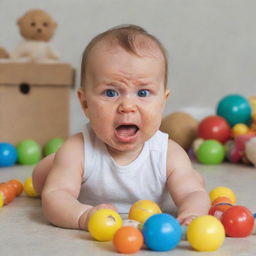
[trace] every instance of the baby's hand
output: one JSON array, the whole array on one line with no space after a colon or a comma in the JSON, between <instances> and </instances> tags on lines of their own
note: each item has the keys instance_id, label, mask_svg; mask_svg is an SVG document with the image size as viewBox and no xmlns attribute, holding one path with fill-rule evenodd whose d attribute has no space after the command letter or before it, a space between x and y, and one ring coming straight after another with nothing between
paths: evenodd
<instances>
[{"instance_id":1,"label":"baby's hand","mask_svg":"<svg viewBox=\"0 0 256 256\"><path fill-rule=\"evenodd\" d=\"M191 215L186 217L178 216L177 219L180 223L181 225L185 226L189 225L191 221L197 217L199 217L195 215Z\"/></svg>"},{"instance_id":2,"label":"baby's hand","mask_svg":"<svg viewBox=\"0 0 256 256\"><path fill-rule=\"evenodd\" d=\"M98 205L90 208L82 214L79 220L79 225L80 229L82 229L88 231L88 223L91 216L94 213L98 210L103 209L111 209L117 211L116 207L114 205L108 204L100 204Z\"/></svg>"}]
</instances>

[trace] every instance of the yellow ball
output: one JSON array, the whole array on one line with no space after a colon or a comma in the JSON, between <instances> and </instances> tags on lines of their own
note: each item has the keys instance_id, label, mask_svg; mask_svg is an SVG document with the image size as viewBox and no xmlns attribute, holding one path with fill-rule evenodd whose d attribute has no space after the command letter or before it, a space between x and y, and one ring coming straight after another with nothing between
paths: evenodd
<instances>
[{"instance_id":1,"label":"yellow ball","mask_svg":"<svg viewBox=\"0 0 256 256\"><path fill-rule=\"evenodd\" d=\"M249 127L246 125L242 123L239 123L235 125L232 129L232 133L234 137L245 134L247 134L249 130Z\"/></svg>"},{"instance_id":2,"label":"yellow ball","mask_svg":"<svg viewBox=\"0 0 256 256\"><path fill-rule=\"evenodd\" d=\"M122 219L120 215L115 211L111 209L100 209L95 212L90 218L88 224L88 230L93 238L99 241L110 241L112 240L115 233L122 225Z\"/></svg>"},{"instance_id":3,"label":"yellow ball","mask_svg":"<svg viewBox=\"0 0 256 256\"><path fill-rule=\"evenodd\" d=\"M218 219L214 217L209 215L204 215L206 216L201 216L194 219L189 225L187 229L187 238L189 242L194 249L198 251L214 251L218 249L223 244L225 237L225 232L224 228L222 224Z\"/></svg>"},{"instance_id":4,"label":"yellow ball","mask_svg":"<svg viewBox=\"0 0 256 256\"><path fill-rule=\"evenodd\" d=\"M4 204L4 198L2 193L0 193L0 208L2 208Z\"/></svg>"},{"instance_id":5,"label":"yellow ball","mask_svg":"<svg viewBox=\"0 0 256 256\"><path fill-rule=\"evenodd\" d=\"M33 186L32 179L31 177L27 179L26 180L24 184L24 191L27 195L31 197L35 197L38 196L38 195Z\"/></svg>"},{"instance_id":6,"label":"yellow ball","mask_svg":"<svg viewBox=\"0 0 256 256\"><path fill-rule=\"evenodd\" d=\"M161 213L161 210L158 205L154 202L150 200L138 200L140 201L135 202L130 209L129 213L128 218L131 219L135 220L143 224L149 217L155 214Z\"/></svg>"},{"instance_id":7,"label":"yellow ball","mask_svg":"<svg viewBox=\"0 0 256 256\"><path fill-rule=\"evenodd\" d=\"M225 197L229 198L232 202L232 204L235 204L236 202L236 197L234 193L230 188L222 186L218 186L220 187L217 187L212 190L211 190L209 195L210 195L211 202L212 202L219 197Z\"/></svg>"}]
</instances>

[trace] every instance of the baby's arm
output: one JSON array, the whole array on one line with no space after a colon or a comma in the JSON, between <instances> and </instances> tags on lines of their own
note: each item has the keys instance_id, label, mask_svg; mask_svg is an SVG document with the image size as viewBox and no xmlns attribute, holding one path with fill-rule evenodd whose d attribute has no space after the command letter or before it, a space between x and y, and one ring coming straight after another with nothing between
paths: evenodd
<instances>
[{"instance_id":1,"label":"baby's arm","mask_svg":"<svg viewBox=\"0 0 256 256\"><path fill-rule=\"evenodd\" d=\"M89 216L96 210L102 208L114 208L113 206L104 204L94 207L80 203L77 199L80 191L81 184L83 173L83 139L81 134L77 134L66 141L56 154L54 160L52 168L48 176L41 195L43 212L47 219L54 225L65 228L83 229L87 230L87 224Z\"/></svg>"},{"instance_id":2,"label":"baby's arm","mask_svg":"<svg viewBox=\"0 0 256 256\"><path fill-rule=\"evenodd\" d=\"M194 217L207 214L210 206L210 200L208 194L205 189L203 179L199 173L192 168L191 162L185 151L176 143L173 141L169 140L168 153L167 158L167 181L168 189L175 203L178 208L178 219L183 226L189 224Z\"/></svg>"}]
</instances>

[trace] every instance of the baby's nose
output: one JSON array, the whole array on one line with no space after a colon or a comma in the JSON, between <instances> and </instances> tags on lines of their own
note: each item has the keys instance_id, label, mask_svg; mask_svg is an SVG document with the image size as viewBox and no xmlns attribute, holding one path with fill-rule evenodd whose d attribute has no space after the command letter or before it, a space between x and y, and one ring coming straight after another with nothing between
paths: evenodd
<instances>
[{"instance_id":1,"label":"baby's nose","mask_svg":"<svg viewBox=\"0 0 256 256\"><path fill-rule=\"evenodd\" d=\"M42 31L41 27L40 29L39 27L37 30L38 33L41 33Z\"/></svg>"},{"instance_id":2,"label":"baby's nose","mask_svg":"<svg viewBox=\"0 0 256 256\"><path fill-rule=\"evenodd\" d=\"M121 113L126 113L135 112L136 110L136 105L131 101L123 101L118 107L118 112Z\"/></svg>"}]
</instances>

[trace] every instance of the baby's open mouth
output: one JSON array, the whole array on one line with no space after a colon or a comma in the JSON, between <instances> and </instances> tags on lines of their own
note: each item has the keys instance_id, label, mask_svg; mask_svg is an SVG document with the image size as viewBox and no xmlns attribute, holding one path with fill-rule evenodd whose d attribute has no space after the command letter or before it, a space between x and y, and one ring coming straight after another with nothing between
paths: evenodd
<instances>
[{"instance_id":1,"label":"baby's open mouth","mask_svg":"<svg viewBox=\"0 0 256 256\"><path fill-rule=\"evenodd\" d=\"M131 124L132 125L120 125L117 127L116 128L116 132L119 137L127 138L131 137L135 135L139 129L139 127L135 125Z\"/></svg>"}]
</instances>

